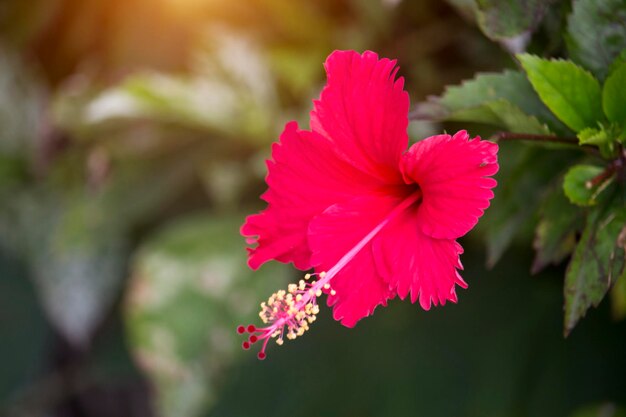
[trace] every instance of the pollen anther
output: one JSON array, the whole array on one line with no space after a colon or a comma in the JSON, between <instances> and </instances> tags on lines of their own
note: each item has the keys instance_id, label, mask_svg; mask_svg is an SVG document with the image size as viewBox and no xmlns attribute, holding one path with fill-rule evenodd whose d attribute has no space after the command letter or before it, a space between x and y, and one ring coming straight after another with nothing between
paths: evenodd
<instances>
[{"instance_id":1,"label":"pollen anther","mask_svg":"<svg viewBox=\"0 0 626 417\"><path fill-rule=\"evenodd\" d=\"M252 324L245 329L251 334L248 340L243 343L242 348L249 349L256 341L262 341L262 347L259 353L259 358L265 358L265 350L269 340L274 338L278 345L283 345L285 337L290 340L295 339L309 330L309 324L313 323L320 310L316 298L321 296L324 289L334 295L335 291L331 289L329 282L332 277L323 272L318 274L307 274L296 284L288 284L287 291L280 290L271 295L266 302L260 304L261 309L258 315L267 327L256 328ZM319 276L319 280L307 281L314 275ZM239 329L244 329L241 325Z\"/></svg>"}]
</instances>

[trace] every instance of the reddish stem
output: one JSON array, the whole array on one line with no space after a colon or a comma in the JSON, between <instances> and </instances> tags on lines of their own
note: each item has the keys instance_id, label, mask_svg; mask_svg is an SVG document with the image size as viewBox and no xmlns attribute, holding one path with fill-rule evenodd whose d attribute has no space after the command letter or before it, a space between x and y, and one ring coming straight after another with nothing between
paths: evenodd
<instances>
[{"instance_id":1,"label":"reddish stem","mask_svg":"<svg viewBox=\"0 0 626 417\"><path fill-rule=\"evenodd\" d=\"M609 178L615 173L616 169L615 164L611 164L599 174L586 182L586 187L590 189L599 185Z\"/></svg>"},{"instance_id":2,"label":"reddish stem","mask_svg":"<svg viewBox=\"0 0 626 417\"><path fill-rule=\"evenodd\" d=\"M615 174L621 172L623 173L624 169L626 166L626 155L623 151L619 157L611 162L603 171L593 178L586 182L587 188L592 188L598 186L611 177Z\"/></svg>"},{"instance_id":3,"label":"reddish stem","mask_svg":"<svg viewBox=\"0 0 626 417\"><path fill-rule=\"evenodd\" d=\"M501 131L503 132L498 132L492 136L492 140L515 140L526 141L547 142L556 143L571 144L578 145L578 139L573 137L561 137L554 135L531 134L529 133L519 133L507 132Z\"/></svg>"},{"instance_id":4,"label":"reddish stem","mask_svg":"<svg viewBox=\"0 0 626 417\"><path fill-rule=\"evenodd\" d=\"M595 156L600 156L598 149L596 147L587 145L578 145L578 139L574 137L561 137L554 135L547 135L524 133L502 132L498 132L491 137L492 140L497 141L503 140L504 141L524 141L556 143L569 145L573 145L586 152Z\"/></svg>"}]
</instances>

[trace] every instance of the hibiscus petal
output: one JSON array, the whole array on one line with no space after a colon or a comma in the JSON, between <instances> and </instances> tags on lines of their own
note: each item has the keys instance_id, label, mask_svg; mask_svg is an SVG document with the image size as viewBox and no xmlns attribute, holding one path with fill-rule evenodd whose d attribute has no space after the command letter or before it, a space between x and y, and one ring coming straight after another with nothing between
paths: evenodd
<instances>
[{"instance_id":1,"label":"hibiscus petal","mask_svg":"<svg viewBox=\"0 0 626 417\"><path fill-rule=\"evenodd\" d=\"M402 153L408 145L407 131L409 102L408 94L403 90L404 82L402 77L395 80L397 71L395 60L379 59L376 53L366 51L361 55L353 51L335 51L328 58L325 64L328 80L319 100L314 101L314 109L311 113L311 129L321 134L334 144L341 155L361 170L388 182L401 182L398 166Z\"/></svg>"},{"instance_id":2,"label":"hibiscus petal","mask_svg":"<svg viewBox=\"0 0 626 417\"><path fill-rule=\"evenodd\" d=\"M417 221L422 232L431 237L443 239L455 239L465 234L473 228L493 197L492 188L496 186L496 180L486 177L494 174L498 171L497 156L498 146L492 142L481 141L479 137L470 140L466 131L460 131L453 136L441 135L431 137L414 144L402 158L401 169L407 183L417 183L423 192L423 200L417 213Z\"/></svg>"},{"instance_id":3,"label":"hibiscus petal","mask_svg":"<svg viewBox=\"0 0 626 417\"><path fill-rule=\"evenodd\" d=\"M309 221L331 205L351 198L355 195L368 193L372 187L377 187L379 182L336 156L331 143L318 134L299 130L295 122L288 123L278 142L272 146L272 160L267 161L268 175L266 179L269 189L262 197L268 204L268 208L258 214L248 217L241 230L248 244L259 243L255 248L249 248L249 266L254 269L272 258L282 262L293 262L298 269L307 269L311 267L310 260L311 253L307 243L307 230Z\"/></svg>"},{"instance_id":4,"label":"hibiscus petal","mask_svg":"<svg viewBox=\"0 0 626 417\"><path fill-rule=\"evenodd\" d=\"M463 269L458 256L463 252L462 248L455 240L445 239L436 239L421 233L419 220L417 215L418 207L413 207L400 215L382 230L373 243L373 253L377 269L392 290L396 291L400 298L404 300L410 292L412 302L419 300L421 307L426 310L430 310L431 304L443 305L448 301L456 302L457 298L455 288L456 284L466 289L467 285L460 276L457 269Z\"/></svg>"},{"instance_id":5,"label":"hibiscus petal","mask_svg":"<svg viewBox=\"0 0 626 417\"><path fill-rule=\"evenodd\" d=\"M356 198L344 203L334 205L312 220L309 226L309 243L313 253L311 260L317 271L328 271L346 254L382 222L403 199L383 194ZM336 294L328 296L328 305L334 307L333 317L347 327L353 327L359 319L371 315L377 306L386 304L394 295L375 267L371 242L369 242L332 278L331 285Z\"/></svg>"}]
</instances>

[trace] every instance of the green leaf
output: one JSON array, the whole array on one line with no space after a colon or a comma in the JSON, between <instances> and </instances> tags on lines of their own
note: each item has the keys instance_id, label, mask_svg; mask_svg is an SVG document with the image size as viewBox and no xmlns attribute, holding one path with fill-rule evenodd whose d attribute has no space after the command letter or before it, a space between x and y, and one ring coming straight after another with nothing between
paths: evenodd
<instances>
[{"instance_id":1,"label":"green leaf","mask_svg":"<svg viewBox=\"0 0 626 417\"><path fill-rule=\"evenodd\" d=\"M619 195L614 201L596 206L588 215L587 222L566 273L564 290L565 308L564 333L568 335L577 323L591 306L597 307L614 281L623 274L626 263L626 247L623 240L626 235L626 213L623 209L625 202Z\"/></svg>"},{"instance_id":2,"label":"green leaf","mask_svg":"<svg viewBox=\"0 0 626 417\"><path fill-rule=\"evenodd\" d=\"M477 0L478 12L478 21L481 28L488 37L495 40L502 40L519 36L530 35L537 27L543 18L548 7L554 1L546 0L507 0L503 1L489 0Z\"/></svg>"},{"instance_id":3,"label":"green leaf","mask_svg":"<svg viewBox=\"0 0 626 417\"><path fill-rule=\"evenodd\" d=\"M505 100L497 100L488 102L481 106L459 111L451 114L447 120L452 121L469 121L489 124L500 127L514 133L545 134L549 134L551 130L545 125L540 123L536 117L527 115L518 107Z\"/></svg>"},{"instance_id":4,"label":"green leaf","mask_svg":"<svg viewBox=\"0 0 626 417\"><path fill-rule=\"evenodd\" d=\"M603 167L588 165L576 165L567 172L564 178L563 187L565 194L572 203L581 206L592 206L596 204L598 196L606 189L610 179L604 180L597 184L591 182L603 172Z\"/></svg>"},{"instance_id":5,"label":"green leaf","mask_svg":"<svg viewBox=\"0 0 626 417\"><path fill-rule=\"evenodd\" d=\"M610 75L606 80L603 88L602 99L603 108L608 120L615 123L624 128L626 128L626 63L621 63Z\"/></svg>"},{"instance_id":6,"label":"green leaf","mask_svg":"<svg viewBox=\"0 0 626 417\"><path fill-rule=\"evenodd\" d=\"M607 159L614 159L616 155L616 143L619 138L620 128L613 124L612 124L607 127L603 127L598 129L592 128L588 128L578 133L579 145L592 145L598 147L601 155Z\"/></svg>"},{"instance_id":7,"label":"green leaf","mask_svg":"<svg viewBox=\"0 0 626 417\"><path fill-rule=\"evenodd\" d=\"M558 175L569 163L572 153L563 151L547 150L534 146L530 146L523 144L511 143L501 147L499 159L508 163L501 163L502 168L496 177L499 183L498 198L494 199L490 208L485 214L485 220L478 225L479 229L485 227L485 239L487 243L487 266L493 267L518 235L528 232L529 238L532 233L536 212L539 208L544 196L551 185L547 179ZM533 170L527 169L532 165Z\"/></svg>"},{"instance_id":8,"label":"green leaf","mask_svg":"<svg viewBox=\"0 0 626 417\"><path fill-rule=\"evenodd\" d=\"M0 61L3 67L0 76L0 155L11 157L21 157L27 160L34 158L34 153L39 136L41 136L44 104L43 99L43 89L36 78L32 76L31 71L21 62L17 54L7 53L4 48L0 53Z\"/></svg>"},{"instance_id":9,"label":"green leaf","mask_svg":"<svg viewBox=\"0 0 626 417\"><path fill-rule=\"evenodd\" d=\"M39 190L16 198L14 208L20 212L11 222L23 241L22 256L27 260L43 307L52 325L74 346L84 348L88 343L95 327L99 324L115 299L124 278L129 254L129 236L119 223L117 218L88 194L74 193L62 196L50 191Z\"/></svg>"},{"instance_id":10,"label":"green leaf","mask_svg":"<svg viewBox=\"0 0 626 417\"><path fill-rule=\"evenodd\" d=\"M610 65L608 73L609 75L611 74L618 68L623 64L626 63L626 49L625 49L621 51L621 52Z\"/></svg>"},{"instance_id":11,"label":"green leaf","mask_svg":"<svg viewBox=\"0 0 626 417\"><path fill-rule=\"evenodd\" d=\"M615 59L626 47L626 3L622 0L578 0L573 3L572 12L568 20L568 35L566 39L571 59L590 70L601 80L607 76L610 65Z\"/></svg>"},{"instance_id":12,"label":"green leaf","mask_svg":"<svg viewBox=\"0 0 626 417\"><path fill-rule=\"evenodd\" d=\"M626 318L626 269L622 274L617 280L613 286L610 293L611 297L612 309L613 317L617 320L622 320ZM626 236L623 237L622 242L626 239ZM624 243L621 244L624 246Z\"/></svg>"},{"instance_id":13,"label":"green leaf","mask_svg":"<svg viewBox=\"0 0 626 417\"><path fill-rule=\"evenodd\" d=\"M155 384L158 415L169 416L203 416L216 399L223 377L231 364L244 355L250 357L251 353L241 350L242 337L234 331L238 324L258 323L258 304L286 283L290 268L278 263L265 264L259 271L252 271L247 267L243 240L238 230L244 218L244 214L224 216L200 214L185 217L165 226L142 245L135 259L126 306L126 323L132 349L139 364Z\"/></svg>"},{"instance_id":14,"label":"green leaf","mask_svg":"<svg viewBox=\"0 0 626 417\"><path fill-rule=\"evenodd\" d=\"M537 273L549 264L558 264L573 251L576 243L576 234L583 226L583 219L581 210L569 202L561 190L549 190L546 198L543 203L533 245L536 251L536 255L532 267L532 273Z\"/></svg>"},{"instance_id":15,"label":"green leaf","mask_svg":"<svg viewBox=\"0 0 626 417\"><path fill-rule=\"evenodd\" d=\"M487 103L484 105L488 108L497 116L500 121L500 125L507 129L508 131L516 133L543 134L549 134L550 132L549 128L544 124L540 123L536 117L527 115L518 107L504 100L499 100Z\"/></svg>"},{"instance_id":16,"label":"green leaf","mask_svg":"<svg viewBox=\"0 0 626 417\"><path fill-rule=\"evenodd\" d=\"M466 108L478 107L488 102L504 99L519 107L525 113L543 118L551 117L551 113L539 99L524 74L518 71L506 70L501 73L489 73L479 74L473 79L465 81L460 85L448 87L440 100L442 105L451 112Z\"/></svg>"},{"instance_id":17,"label":"green leaf","mask_svg":"<svg viewBox=\"0 0 626 417\"><path fill-rule=\"evenodd\" d=\"M541 99L554 114L569 127L577 132L589 127L596 127L598 123L604 119L601 106L601 90L598 81L587 71L570 61L556 60L547 60L528 54L522 54L518 57L533 87Z\"/></svg>"},{"instance_id":18,"label":"green leaf","mask_svg":"<svg viewBox=\"0 0 626 417\"><path fill-rule=\"evenodd\" d=\"M432 120L448 120L480 122L507 128L502 119L507 117L505 109L500 109L491 107L490 103L496 102L500 103L508 102L508 108L514 108L515 114L525 114L529 117L535 117L538 122L532 122L531 126L547 124L550 130L560 134L567 134L568 130L561 122L557 120L541 101L522 72L507 70L501 73L491 73L479 74L474 79L465 81L460 85L447 87L443 95L439 97L429 97L428 101L418 104L410 116L415 119ZM507 104L496 106L507 106ZM540 130L545 131L542 126Z\"/></svg>"},{"instance_id":19,"label":"green leaf","mask_svg":"<svg viewBox=\"0 0 626 417\"><path fill-rule=\"evenodd\" d=\"M610 140L609 136L606 131L606 130L594 128L586 128L578 133L577 137L578 137L580 145L597 145L597 146L605 144Z\"/></svg>"}]
</instances>

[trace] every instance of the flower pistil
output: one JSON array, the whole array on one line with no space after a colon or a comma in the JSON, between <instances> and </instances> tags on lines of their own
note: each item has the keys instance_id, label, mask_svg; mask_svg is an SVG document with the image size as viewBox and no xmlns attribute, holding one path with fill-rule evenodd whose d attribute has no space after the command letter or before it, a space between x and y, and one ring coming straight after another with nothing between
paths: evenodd
<instances>
[{"instance_id":1,"label":"flower pistil","mask_svg":"<svg viewBox=\"0 0 626 417\"><path fill-rule=\"evenodd\" d=\"M242 343L243 349L248 349L257 342L264 342L257 356L262 360L267 356L265 352L270 339L274 339L278 345L283 345L285 337L292 340L304 334L315 320L319 310L317 300L324 292L333 296L337 294L332 288L330 282L378 233L384 227L398 215L412 205L417 203L421 200L422 194L421 190L417 189L396 206L386 217L352 248L331 268L326 272L308 273L296 284L289 284L286 290L280 290L271 295L266 302L262 302L259 316L266 326L261 328L251 324L247 326L240 325L237 329L239 334L249 333L248 339Z\"/></svg>"}]
</instances>

